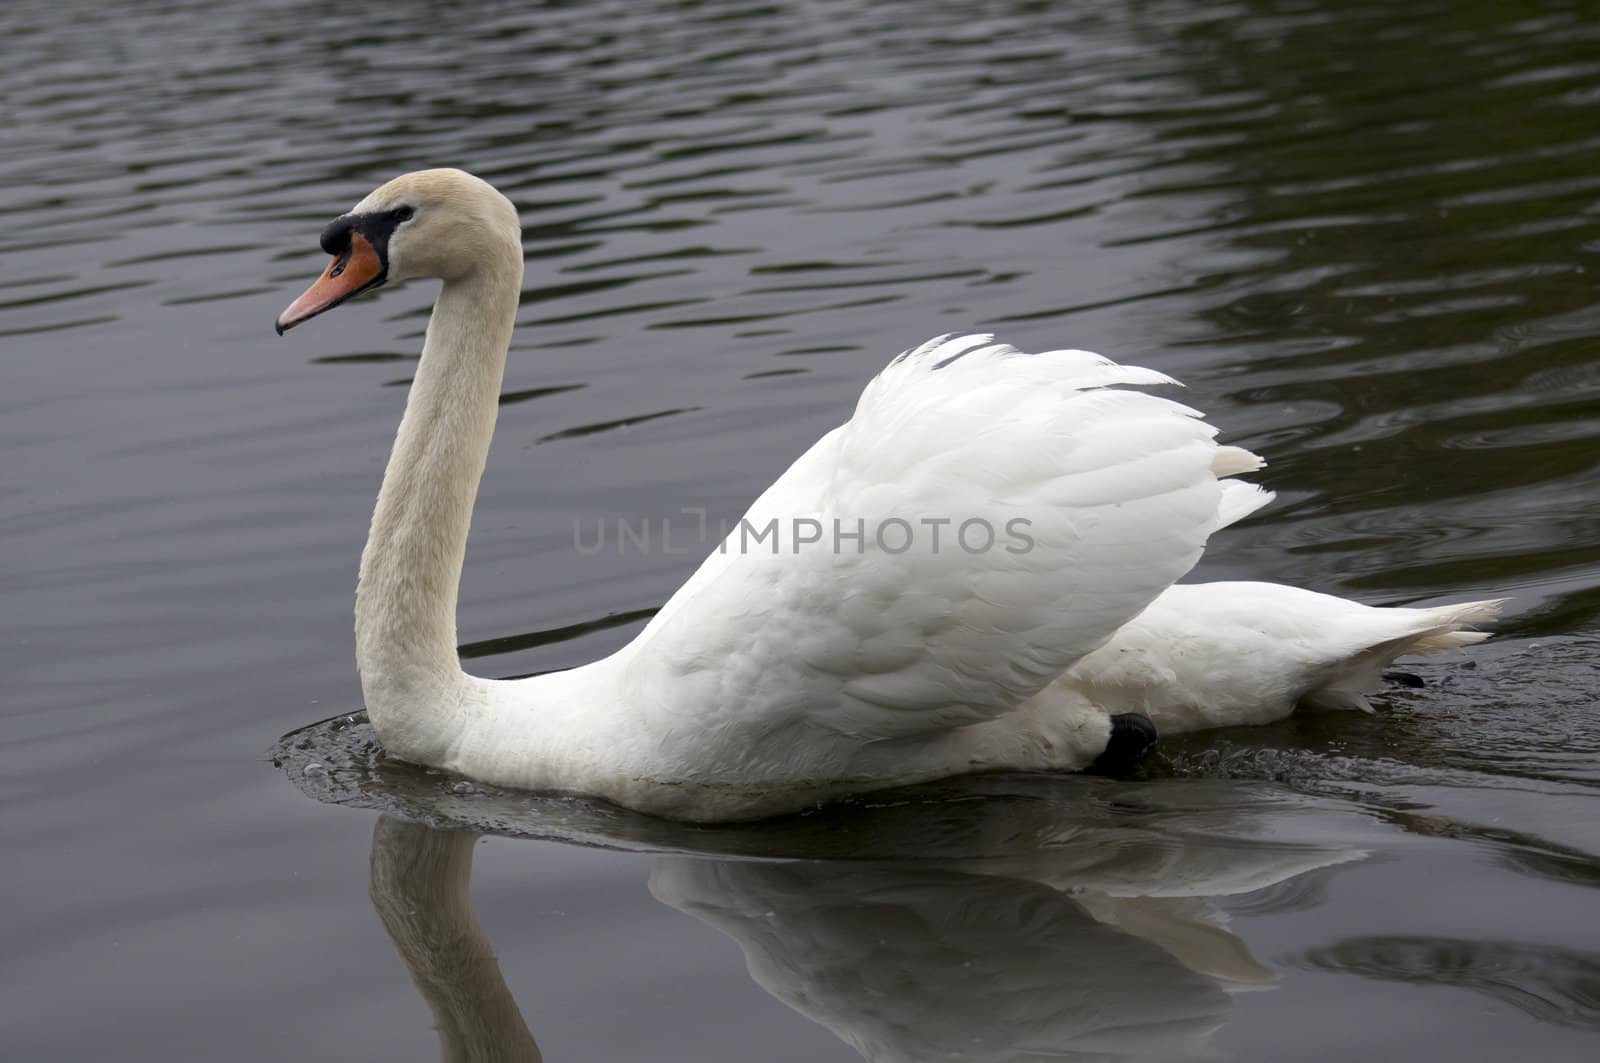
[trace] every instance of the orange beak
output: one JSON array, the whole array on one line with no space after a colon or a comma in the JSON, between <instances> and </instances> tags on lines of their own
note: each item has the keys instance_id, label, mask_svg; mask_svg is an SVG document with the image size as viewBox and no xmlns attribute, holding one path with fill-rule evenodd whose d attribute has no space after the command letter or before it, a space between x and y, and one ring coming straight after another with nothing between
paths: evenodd
<instances>
[{"instance_id":1,"label":"orange beak","mask_svg":"<svg viewBox=\"0 0 1600 1063\"><path fill-rule=\"evenodd\" d=\"M358 232L351 232L349 246L343 254L334 257L319 278L281 313L274 324L279 335L296 325L338 305L353 296L385 280L386 268L370 242Z\"/></svg>"}]
</instances>

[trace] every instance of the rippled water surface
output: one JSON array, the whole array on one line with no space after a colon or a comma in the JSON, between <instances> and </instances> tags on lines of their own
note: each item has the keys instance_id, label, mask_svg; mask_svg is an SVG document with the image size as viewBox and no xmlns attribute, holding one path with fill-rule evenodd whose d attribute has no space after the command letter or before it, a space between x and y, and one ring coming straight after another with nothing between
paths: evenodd
<instances>
[{"instance_id":1,"label":"rippled water surface","mask_svg":"<svg viewBox=\"0 0 1600 1063\"><path fill-rule=\"evenodd\" d=\"M1600 514L1600 30L1581 4L752 2L67 4L14 0L0 8L0 430L1 827L9 917L0 922L0 1057L15 1059L482 1058L603 1060L1590 1059L1600 1041ZM1277 505L1214 541L1198 576L1279 580L1386 604L1513 596L1496 643L1410 667L1426 684L1389 690L1378 716L1320 716L1172 742L1139 781L1000 777L934 786L757 828L681 828L572 800L500 793L382 761L361 721L349 630L355 560L433 293L421 284L350 306L279 341L271 319L322 266L315 234L377 182L418 165L465 165L497 183L521 208L529 267L498 432L470 544L459 629L473 669L506 676L574 665L622 644L696 560L659 550L575 551L574 521L731 517L849 406L890 355L936 332L983 327L1025 347L1083 346L1175 374L1230 439L1266 454Z\"/></svg>"}]
</instances>

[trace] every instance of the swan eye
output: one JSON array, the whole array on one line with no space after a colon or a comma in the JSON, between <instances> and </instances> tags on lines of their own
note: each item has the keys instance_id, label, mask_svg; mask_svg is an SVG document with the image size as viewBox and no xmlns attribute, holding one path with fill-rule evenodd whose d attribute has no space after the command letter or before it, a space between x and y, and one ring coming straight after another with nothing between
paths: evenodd
<instances>
[{"instance_id":1,"label":"swan eye","mask_svg":"<svg viewBox=\"0 0 1600 1063\"><path fill-rule=\"evenodd\" d=\"M393 215L397 222L403 222L411 219L415 213L414 209L408 205L403 205L395 210Z\"/></svg>"}]
</instances>

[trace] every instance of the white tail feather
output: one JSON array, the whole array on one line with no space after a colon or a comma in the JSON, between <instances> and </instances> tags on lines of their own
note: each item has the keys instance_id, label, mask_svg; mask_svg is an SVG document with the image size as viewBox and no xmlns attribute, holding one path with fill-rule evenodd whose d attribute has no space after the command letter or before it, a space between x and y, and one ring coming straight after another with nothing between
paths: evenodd
<instances>
[{"instance_id":1,"label":"white tail feather","mask_svg":"<svg viewBox=\"0 0 1600 1063\"><path fill-rule=\"evenodd\" d=\"M1218 508L1218 528L1225 528L1252 514L1272 501L1276 494L1255 484L1234 480L1223 480L1218 484L1222 489L1222 496Z\"/></svg>"},{"instance_id":2,"label":"white tail feather","mask_svg":"<svg viewBox=\"0 0 1600 1063\"><path fill-rule=\"evenodd\" d=\"M1404 634L1379 641L1345 661L1332 676L1302 698L1302 704L1317 708L1373 710L1361 692L1378 684L1383 669L1400 656L1456 649L1491 638L1490 633L1463 629L1464 625L1490 621L1496 618L1505 599L1493 599L1422 609L1394 609L1392 613L1409 615L1414 621Z\"/></svg>"},{"instance_id":3,"label":"white tail feather","mask_svg":"<svg viewBox=\"0 0 1600 1063\"><path fill-rule=\"evenodd\" d=\"M1406 647L1403 653L1420 653L1435 652L1459 648L1480 642L1491 637L1491 633L1479 631L1451 631L1425 637L1417 640Z\"/></svg>"},{"instance_id":4,"label":"white tail feather","mask_svg":"<svg viewBox=\"0 0 1600 1063\"><path fill-rule=\"evenodd\" d=\"M1473 630L1462 630L1465 625L1492 621L1498 617L1501 606L1507 599L1491 599L1438 607L1419 611L1431 615L1436 621L1430 629L1402 646L1397 654L1434 652L1458 648L1480 642L1490 637L1490 633Z\"/></svg>"},{"instance_id":5,"label":"white tail feather","mask_svg":"<svg viewBox=\"0 0 1600 1063\"><path fill-rule=\"evenodd\" d=\"M1266 466L1265 460L1252 452L1238 446L1218 446L1215 451L1211 466L1212 471L1219 479L1256 471Z\"/></svg>"}]
</instances>

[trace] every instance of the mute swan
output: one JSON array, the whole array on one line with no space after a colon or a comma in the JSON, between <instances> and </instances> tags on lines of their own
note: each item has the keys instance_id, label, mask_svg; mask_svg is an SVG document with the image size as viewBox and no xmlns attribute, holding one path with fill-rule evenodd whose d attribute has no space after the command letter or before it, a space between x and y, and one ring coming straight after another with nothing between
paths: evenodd
<instances>
[{"instance_id":1,"label":"mute swan","mask_svg":"<svg viewBox=\"0 0 1600 1063\"><path fill-rule=\"evenodd\" d=\"M942 336L902 353L866 387L850 420L827 434L757 499L742 522L626 648L568 672L509 681L466 676L458 663L455 612L470 515L491 439L524 267L517 210L490 184L459 170L410 172L381 186L321 233L329 267L275 322L280 333L384 282L440 277L441 287L362 554L356 604L356 652L365 700L376 735L391 755L498 785L583 792L662 816L702 820L751 818L799 808L829 797L986 769L1083 769L1115 743L1143 745L1149 732L1281 719L1301 701L1363 707L1361 691L1395 655L1466 645L1487 636L1460 627L1495 615L1496 601L1422 609L1378 609L1311 592L1255 582L1173 586L1197 561L1209 535L1269 502L1271 493L1231 478L1263 464L1245 449L1219 445L1199 413L1170 400L1117 386L1172 383L1167 376L1070 349L1029 356L986 335Z\"/></svg>"}]
</instances>

